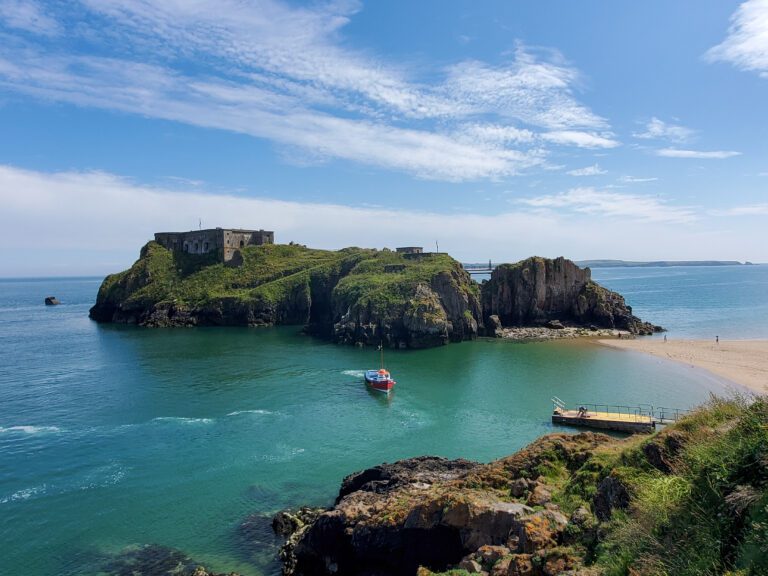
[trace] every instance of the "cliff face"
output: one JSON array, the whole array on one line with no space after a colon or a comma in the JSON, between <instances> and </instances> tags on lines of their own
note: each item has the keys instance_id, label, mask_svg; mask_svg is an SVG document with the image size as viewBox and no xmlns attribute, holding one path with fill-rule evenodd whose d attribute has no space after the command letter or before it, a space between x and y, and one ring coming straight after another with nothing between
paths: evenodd
<instances>
[{"instance_id":1,"label":"cliff face","mask_svg":"<svg viewBox=\"0 0 768 576\"><path fill-rule=\"evenodd\" d=\"M352 248L334 252L308 249L301 246L270 245L244 248L229 266L171 252L151 241L142 250L139 260L127 271L106 277L89 315L95 320L156 327L210 325L302 325L310 332L346 343L377 344L381 341L390 346L422 348L475 337L482 324L479 291L460 264L444 253L408 259L393 252Z\"/></svg>"},{"instance_id":2,"label":"cliff face","mask_svg":"<svg viewBox=\"0 0 768 576\"><path fill-rule=\"evenodd\" d=\"M594 433L545 435L514 455L486 464L432 457L414 458L361 471L344 479L334 507L295 519L289 511L278 514L274 523L290 536L281 553L285 574L312 576L379 575L426 575L447 570L447 574L475 573L496 576L592 576L618 574L696 576L702 574L735 574L749 576L768 573L768 422L768 404L761 398L751 404L713 399L707 407L654 435L638 435L622 440Z\"/></svg>"},{"instance_id":3,"label":"cliff face","mask_svg":"<svg viewBox=\"0 0 768 576\"><path fill-rule=\"evenodd\" d=\"M525 326L540 325L553 320L565 321L581 325L594 325L598 327L622 329L634 334L648 334L661 329L634 316L621 295L606 289L592 281L590 269L581 269L571 261L561 257L553 260L533 257L514 264L505 264L497 267L482 288L482 299L485 318L496 315L503 326Z\"/></svg>"},{"instance_id":4,"label":"cliff face","mask_svg":"<svg viewBox=\"0 0 768 576\"><path fill-rule=\"evenodd\" d=\"M372 343L382 340L385 344L413 348L423 348L474 338L482 324L482 316L478 294L469 276L458 263L446 261L447 265L430 276L399 287L402 297L389 299L381 298L375 286L357 286L358 279L353 276L342 281L334 292L335 316L339 319L334 325L334 337L338 342L351 343L357 342Z\"/></svg>"}]
</instances>

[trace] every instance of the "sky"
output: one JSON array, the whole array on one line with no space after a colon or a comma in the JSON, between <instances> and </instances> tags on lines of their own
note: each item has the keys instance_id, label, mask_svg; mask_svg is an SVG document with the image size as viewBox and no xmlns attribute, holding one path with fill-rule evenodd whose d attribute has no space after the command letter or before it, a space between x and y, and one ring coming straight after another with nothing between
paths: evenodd
<instances>
[{"instance_id":1,"label":"sky","mask_svg":"<svg viewBox=\"0 0 768 576\"><path fill-rule=\"evenodd\" d=\"M277 243L297 242L318 248L436 246L464 262L512 262L534 255L579 259L676 260L713 259L768 262L768 0L673 0L568 2L564 0L279 1L273 0L0 0L0 225L4 232L0 276L99 275L126 269L155 232L227 227L274 229Z\"/></svg>"}]
</instances>

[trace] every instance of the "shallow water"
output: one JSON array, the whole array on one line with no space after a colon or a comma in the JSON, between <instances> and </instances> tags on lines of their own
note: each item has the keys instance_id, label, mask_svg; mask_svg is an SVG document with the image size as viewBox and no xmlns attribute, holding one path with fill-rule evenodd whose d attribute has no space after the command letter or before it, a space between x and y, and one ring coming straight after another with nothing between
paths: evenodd
<instances>
[{"instance_id":1,"label":"shallow water","mask_svg":"<svg viewBox=\"0 0 768 576\"><path fill-rule=\"evenodd\" d=\"M106 556L128 546L152 543L175 547L217 571L237 570L246 575L274 572L268 530L258 522L249 545L237 527L251 513L269 514L288 505L331 503L345 474L382 462L423 454L489 460L509 454L540 435L555 430L548 419L553 394L569 403L594 402L646 403L687 408L724 389L723 383L703 372L653 358L582 343L515 344L487 339L427 350L387 352L386 362L399 384L389 398L364 387L361 372L379 363L376 351L337 346L299 334L296 328L256 329L148 329L97 325L86 318L101 280L97 279L0 280L0 544L3 572L30 575L95 574ZM692 287L679 301L667 297L673 288L644 270L633 283L624 270L613 275L600 271L605 284L624 293L639 315L662 325L704 302ZM727 337L733 310L741 310L730 298L719 310L707 307L702 329ZM697 337L695 321L689 318L678 333ZM46 308L41 301L52 293L64 304ZM766 337L755 322L751 335Z\"/></svg>"}]
</instances>

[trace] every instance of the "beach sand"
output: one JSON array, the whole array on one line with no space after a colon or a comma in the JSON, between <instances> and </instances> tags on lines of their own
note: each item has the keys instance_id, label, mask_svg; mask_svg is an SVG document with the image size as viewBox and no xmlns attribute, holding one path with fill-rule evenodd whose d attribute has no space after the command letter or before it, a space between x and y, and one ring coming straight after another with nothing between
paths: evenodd
<instances>
[{"instance_id":1,"label":"beach sand","mask_svg":"<svg viewBox=\"0 0 768 576\"><path fill-rule=\"evenodd\" d=\"M634 339L599 339L598 343L610 347L647 353L659 357L701 368L759 394L768 394L768 340L720 340L719 344L712 340L669 340L642 338Z\"/></svg>"}]
</instances>

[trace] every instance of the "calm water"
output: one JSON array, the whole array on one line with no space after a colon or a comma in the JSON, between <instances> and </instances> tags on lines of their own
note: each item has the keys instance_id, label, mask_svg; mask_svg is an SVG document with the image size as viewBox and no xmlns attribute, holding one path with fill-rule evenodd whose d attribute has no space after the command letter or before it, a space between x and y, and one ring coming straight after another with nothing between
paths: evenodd
<instances>
[{"instance_id":1,"label":"calm water","mask_svg":"<svg viewBox=\"0 0 768 576\"><path fill-rule=\"evenodd\" d=\"M335 346L297 334L296 328L153 330L97 325L86 318L100 279L48 279L44 280L0 280L0 554L4 574L47 575L95 574L106 556L132 545L152 543L175 547L217 571L237 570L246 575L275 572L266 546L246 542L237 528L247 515L305 503L330 504L344 474L382 462L422 454L490 460L508 454L553 428L548 419L552 394L574 403L585 401L636 403L688 407L725 388L720 381L688 367L581 343L513 344L495 341L465 343L425 351L388 353L387 362L400 384L388 400L361 384L362 370L377 364L376 351ZM596 279L625 294L640 316L673 328L671 336L768 337L768 267L743 268L595 270ZM41 300L53 293L65 304L47 309ZM269 541L266 529L256 540Z\"/></svg>"}]
</instances>

